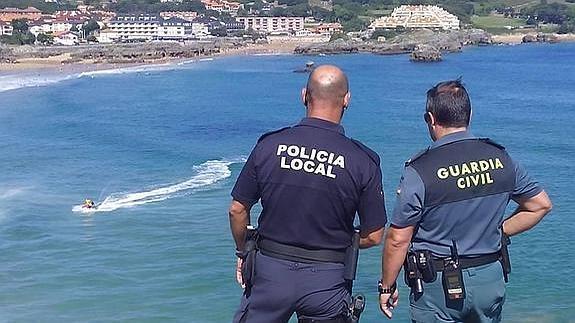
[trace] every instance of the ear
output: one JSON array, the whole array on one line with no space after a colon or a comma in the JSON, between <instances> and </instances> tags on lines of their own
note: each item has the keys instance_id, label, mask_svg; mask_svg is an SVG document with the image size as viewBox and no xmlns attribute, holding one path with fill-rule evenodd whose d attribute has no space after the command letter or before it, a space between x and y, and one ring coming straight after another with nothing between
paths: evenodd
<instances>
[{"instance_id":1,"label":"ear","mask_svg":"<svg viewBox=\"0 0 575 323\"><path fill-rule=\"evenodd\" d=\"M429 123L431 126L435 126L436 125L436 121L435 117L431 112L427 112L427 114L429 118Z\"/></svg>"},{"instance_id":2,"label":"ear","mask_svg":"<svg viewBox=\"0 0 575 323\"><path fill-rule=\"evenodd\" d=\"M347 109L349 106L351 99L351 93L349 92L347 92L343 99L344 109Z\"/></svg>"},{"instance_id":3,"label":"ear","mask_svg":"<svg viewBox=\"0 0 575 323\"><path fill-rule=\"evenodd\" d=\"M308 103L306 98L307 90L306 88L302 88L301 93L301 99L305 107L306 105L306 108Z\"/></svg>"}]
</instances>

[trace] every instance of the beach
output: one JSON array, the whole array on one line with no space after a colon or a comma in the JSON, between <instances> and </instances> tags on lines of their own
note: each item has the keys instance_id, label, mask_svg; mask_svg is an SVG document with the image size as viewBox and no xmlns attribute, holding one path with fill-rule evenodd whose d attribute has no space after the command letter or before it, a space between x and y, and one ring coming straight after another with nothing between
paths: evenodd
<instances>
[{"instance_id":1,"label":"beach","mask_svg":"<svg viewBox=\"0 0 575 323\"><path fill-rule=\"evenodd\" d=\"M4 72L9 73L16 73L20 71L31 71L35 70L52 72L73 73L77 73L111 69L124 68L139 66L165 64L176 64L187 61L191 59L200 59L225 56L244 55L260 55L292 54L298 43L294 42L271 42L258 44L247 43L240 46L235 45L222 46L213 51L205 53L200 53L191 57L175 57L155 58L113 63L102 62L95 59L90 59L72 60L72 53L76 52L78 48L70 47L60 48L63 53L46 57L25 57L19 58L14 62L9 63L5 62L0 62L0 73ZM114 44L105 46L113 48Z\"/></svg>"}]
</instances>

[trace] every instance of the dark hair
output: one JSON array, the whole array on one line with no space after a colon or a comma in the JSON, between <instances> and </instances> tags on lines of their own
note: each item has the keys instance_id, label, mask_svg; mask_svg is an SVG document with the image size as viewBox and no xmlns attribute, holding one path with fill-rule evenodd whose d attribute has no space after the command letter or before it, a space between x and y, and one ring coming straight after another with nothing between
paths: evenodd
<instances>
[{"instance_id":1,"label":"dark hair","mask_svg":"<svg viewBox=\"0 0 575 323\"><path fill-rule=\"evenodd\" d=\"M431 113L435 118L438 124L447 127L468 127L471 115L471 103L467 92L460 79L442 82L427 91L427 98L426 111Z\"/></svg>"}]
</instances>

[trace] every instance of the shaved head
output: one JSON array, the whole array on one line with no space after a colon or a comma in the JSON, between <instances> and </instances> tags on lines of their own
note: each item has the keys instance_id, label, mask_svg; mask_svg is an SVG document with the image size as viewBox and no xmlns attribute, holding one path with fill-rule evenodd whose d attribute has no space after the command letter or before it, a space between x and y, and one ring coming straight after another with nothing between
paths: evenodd
<instances>
[{"instance_id":1,"label":"shaved head","mask_svg":"<svg viewBox=\"0 0 575 323\"><path fill-rule=\"evenodd\" d=\"M335 107L340 108L346 105L343 101L349 90L348 80L345 74L338 67L331 65L323 65L316 68L309 76L306 88L306 98L307 102L311 103L315 101L322 101L330 104Z\"/></svg>"},{"instance_id":2,"label":"shaved head","mask_svg":"<svg viewBox=\"0 0 575 323\"><path fill-rule=\"evenodd\" d=\"M351 98L347 77L342 70L335 66L331 65L321 65L313 70L308 79L306 87L302 89L302 100L307 110L306 116L327 120L336 123L340 123L344 113L348 106Z\"/></svg>"}]
</instances>

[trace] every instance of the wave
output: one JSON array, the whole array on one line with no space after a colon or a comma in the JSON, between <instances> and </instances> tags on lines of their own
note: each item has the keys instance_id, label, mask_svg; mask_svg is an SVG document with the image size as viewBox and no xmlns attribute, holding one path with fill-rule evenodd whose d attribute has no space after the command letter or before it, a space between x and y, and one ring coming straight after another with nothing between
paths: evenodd
<instances>
[{"instance_id":1,"label":"wave","mask_svg":"<svg viewBox=\"0 0 575 323\"><path fill-rule=\"evenodd\" d=\"M94 71L83 72L77 75L77 78L90 77L100 76L105 75L115 75L122 74L141 73L162 71L166 71L176 69L178 65L173 63L162 63L164 64L140 65L136 66L126 67L111 69L98 70Z\"/></svg>"},{"instance_id":2,"label":"wave","mask_svg":"<svg viewBox=\"0 0 575 323\"><path fill-rule=\"evenodd\" d=\"M204 189L231 176L231 171L229 167L232 164L245 161L245 158L231 160L210 160L194 167L196 174L186 181L153 189L147 191L128 193L114 193L107 197L94 209L83 208L81 204L73 207L72 211L80 213L110 212L122 208L127 208L161 201L186 194L200 189Z\"/></svg>"},{"instance_id":3,"label":"wave","mask_svg":"<svg viewBox=\"0 0 575 323\"><path fill-rule=\"evenodd\" d=\"M203 59L194 59L178 63L172 62L159 64L143 65L98 70L69 74L60 74L56 72L41 72L33 74L18 74L0 75L0 92L2 92L29 87L39 87L46 86L68 80L86 78L94 78L100 76L105 76L138 73L146 73L167 71L186 68L189 68L190 64L202 61L210 61L214 58L205 58Z\"/></svg>"},{"instance_id":4,"label":"wave","mask_svg":"<svg viewBox=\"0 0 575 323\"><path fill-rule=\"evenodd\" d=\"M3 92L22 88L31 87L36 87L45 86L72 79L76 76L73 75L59 74L46 74L24 75L6 75L0 76L0 92Z\"/></svg>"}]
</instances>

